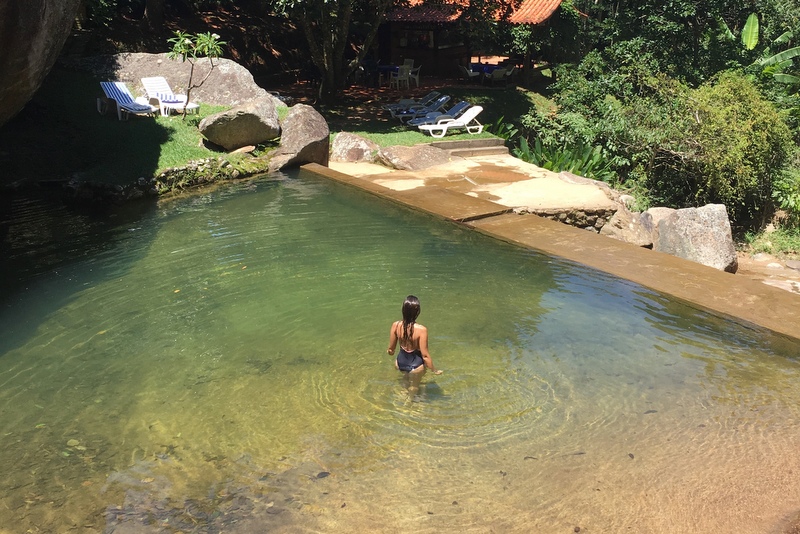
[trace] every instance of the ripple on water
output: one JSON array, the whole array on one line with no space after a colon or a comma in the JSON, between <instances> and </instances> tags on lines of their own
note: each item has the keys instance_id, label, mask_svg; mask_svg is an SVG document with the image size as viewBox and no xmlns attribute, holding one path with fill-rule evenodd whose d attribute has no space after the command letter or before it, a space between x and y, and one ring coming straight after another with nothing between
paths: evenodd
<instances>
[{"instance_id":1,"label":"ripple on water","mask_svg":"<svg viewBox=\"0 0 800 534\"><path fill-rule=\"evenodd\" d=\"M485 367L472 369L454 369L441 375L426 374L416 395L410 399L401 373L387 367L378 378L356 384L344 376L351 371L340 369L317 377L314 384L316 404L342 419L360 426L364 434L385 447L394 447L397 443L410 441L441 449L457 449L498 443L534 432L558 433L568 419L567 406L571 391L561 381L539 373L529 365L521 364L509 367L487 357Z\"/></svg>"}]
</instances>

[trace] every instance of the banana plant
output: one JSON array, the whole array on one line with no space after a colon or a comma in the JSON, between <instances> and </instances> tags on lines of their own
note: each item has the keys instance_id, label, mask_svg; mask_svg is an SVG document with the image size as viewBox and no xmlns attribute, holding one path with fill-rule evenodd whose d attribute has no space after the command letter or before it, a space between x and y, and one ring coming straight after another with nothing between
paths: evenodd
<instances>
[{"instance_id":1,"label":"banana plant","mask_svg":"<svg viewBox=\"0 0 800 534\"><path fill-rule=\"evenodd\" d=\"M759 39L759 19L757 13L751 13L748 18L742 30L741 37L742 43L747 50L752 50L757 46Z\"/></svg>"},{"instance_id":2,"label":"banana plant","mask_svg":"<svg viewBox=\"0 0 800 534\"><path fill-rule=\"evenodd\" d=\"M764 68L765 72L771 73L776 81L792 85L800 85L800 72L796 68L789 72L785 71L792 67L795 58L800 57L800 46L796 46L785 50L760 60L759 63ZM781 45L791 41L794 35L792 31L787 31L775 40L775 44Z\"/></svg>"}]
</instances>

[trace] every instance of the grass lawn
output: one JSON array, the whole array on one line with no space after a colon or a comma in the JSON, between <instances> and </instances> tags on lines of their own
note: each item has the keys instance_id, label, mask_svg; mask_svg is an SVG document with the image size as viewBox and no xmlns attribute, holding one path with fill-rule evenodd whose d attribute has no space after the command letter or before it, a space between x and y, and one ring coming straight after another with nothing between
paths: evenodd
<instances>
[{"instance_id":1,"label":"grass lawn","mask_svg":"<svg viewBox=\"0 0 800 534\"><path fill-rule=\"evenodd\" d=\"M374 95L367 90L356 90L347 93L341 105L333 107L323 107L321 111L328 121L332 132L347 131L369 139L381 146L408 145L427 143L438 140L414 128L401 124L399 120L391 118L389 112L382 110L381 106L398 100L400 95L396 93L391 96L383 94ZM451 97L446 109L464 99L474 105L481 105L484 109L477 118L484 126L491 125L501 119L505 122L516 122L535 105L546 105L546 99L536 93L510 87L501 89L476 86L443 85L436 87L436 90ZM462 129L461 133L449 133L441 140L471 139L494 136L487 132L476 135L467 134ZM431 89L417 89L413 96L418 97L424 95Z\"/></svg>"},{"instance_id":2,"label":"grass lawn","mask_svg":"<svg viewBox=\"0 0 800 534\"><path fill-rule=\"evenodd\" d=\"M104 95L98 81L87 74L55 68L44 84L24 110L0 130L0 146L7 147L0 156L0 163L6 171L4 181L31 180L60 180L76 176L81 179L116 184L127 184L143 176L153 176L165 168L182 165L188 161L218 155L204 146L197 125L204 116L221 111L225 107L201 105L199 115L189 115L185 121L178 115L163 117L132 116L128 121L119 121L113 109L103 116L97 113L96 98Z\"/></svg>"}]
</instances>

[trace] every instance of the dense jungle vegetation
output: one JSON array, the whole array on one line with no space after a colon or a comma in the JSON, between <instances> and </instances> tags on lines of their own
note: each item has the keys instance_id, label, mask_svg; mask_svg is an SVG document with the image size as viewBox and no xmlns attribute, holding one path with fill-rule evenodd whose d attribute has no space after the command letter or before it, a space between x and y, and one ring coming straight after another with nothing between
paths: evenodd
<instances>
[{"instance_id":1,"label":"dense jungle vegetation","mask_svg":"<svg viewBox=\"0 0 800 534\"><path fill-rule=\"evenodd\" d=\"M633 192L642 208L652 205L683 207L724 202L737 233L758 232L771 224L789 237L787 248L800 249L800 94L800 11L795 0L565 0L550 21L541 26L513 25L501 22L514 3L495 0L464 0L466 6L456 24L471 48L518 57L527 57L550 67L552 82L545 91L546 100L503 128L518 156L554 169L569 168ZM84 27L120 49L148 49L147 41L163 43L165 33L179 29L217 31L229 42L230 57L249 67L256 77L269 71L314 68L321 82L320 98L335 98L375 37L378 23L395 2L383 0L85 0ZM234 10L260 22L257 27L220 27L215 13ZM130 38L113 40L127 33Z\"/></svg>"}]
</instances>

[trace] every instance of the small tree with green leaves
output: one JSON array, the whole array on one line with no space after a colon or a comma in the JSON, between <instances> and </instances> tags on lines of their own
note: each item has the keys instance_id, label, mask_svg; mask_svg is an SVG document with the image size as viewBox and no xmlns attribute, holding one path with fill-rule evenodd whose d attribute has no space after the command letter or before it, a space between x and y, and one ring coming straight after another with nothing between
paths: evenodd
<instances>
[{"instance_id":1,"label":"small tree with green leaves","mask_svg":"<svg viewBox=\"0 0 800 534\"><path fill-rule=\"evenodd\" d=\"M190 63L190 73L186 91L187 102L189 101L191 90L202 86L209 76L215 66L214 59L222 56L222 46L226 44L218 34L209 32L194 34L176 31L174 37L167 41L173 46L167 57L174 59L181 59L181 61ZM193 79L196 60L204 57L209 59L210 67L203 79L195 84ZM186 117L186 107L182 116Z\"/></svg>"}]
</instances>

